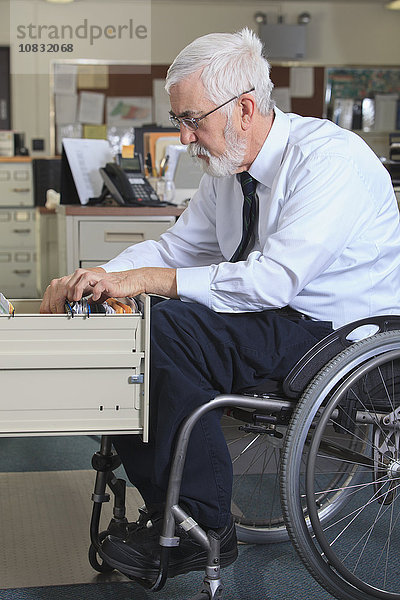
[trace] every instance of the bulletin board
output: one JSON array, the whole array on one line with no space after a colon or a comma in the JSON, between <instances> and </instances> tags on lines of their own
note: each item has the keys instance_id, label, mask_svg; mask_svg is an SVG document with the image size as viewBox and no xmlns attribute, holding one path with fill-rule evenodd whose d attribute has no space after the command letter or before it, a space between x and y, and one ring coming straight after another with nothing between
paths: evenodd
<instances>
[{"instance_id":1,"label":"bulletin board","mask_svg":"<svg viewBox=\"0 0 400 600\"><path fill-rule=\"evenodd\" d=\"M303 116L322 117L324 109L325 81L325 67L315 67L297 66L293 67L277 65L271 65L271 79L276 89L283 88L287 88L289 92L290 106L289 111ZM301 78L302 70L307 70L311 76L311 83L302 92L300 96L296 96L296 91L292 90L291 79L295 71Z\"/></svg>"},{"instance_id":2,"label":"bulletin board","mask_svg":"<svg viewBox=\"0 0 400 600\"><path fill-rule=\"evenodd\" d=\"M105 64L84 64L81 60L76 65L78 73L74 84L66 82L60 96L55 73L62 61L54 63L52 77L53 99L51 131L52 154L60 154L60 137L94 137L112 140L120 135L125 122L128 139L136 122L138 127L150 124L168 126L168 98L154 98L155 82L159 82L157 94L162 94L162 82L165 78L169 65ZM324 67L308 67L307 71L310 81L308 86L298 98L291 92L291 79L294 69L302 69L303 67L292 67L272 64L271 77L277 91L284 92L289 104L283 107L284 111L290 111L306 116L322 117L324 104ZM95 108L97 100L103 100L98 105L99 112L96 117L97 123L88 123L79 119L73 121L72 114L85 117L84 111L79 111L79 101L84 96L89 100L87 104L90 112ZM122 116L120 122L114 129L115 136L109 130L114 118L118 120L118 115ZM128 117L143 117L138 119ZM164 119L161 124L159 118Z\"/></svg>"},{"instance_id":3,"label":"bulletin board","mask_svg":"<svg viewBox=\"0 0 400 600\"><path fill-rule=\"evenodd\" d=\"M400 68L387 68L383 67L377 68L329 68L327 71L327 82L333 97L350 98L363 98L378 93L400 93Z\"/></svg>"},{"instance_id":4,"label":"bulletin board","mask_svg":"<svg viewBox=\"0 0 400 600\"><path fill-rule=\"evenodd\" d=\"M134 127L155 123L155 115L153 97L153 83L156 79L161 83L165 78L168 65L156 65L152 66L132 64L99 64L86 64L80 61L73 65L62 61L54 63L51 81L52 92L51 133L52 154L60 154L61 137L82 137L112 140L126 130L128 138ZM57 70L60 66L76 68L76 74L61 90L57 83ZM82 98L87 98L88 108L92 115L82 110Z\"/></svg>"},{"instance_id":5,"label":"bulletin board","mask_svg":"<svg viewBox=\"0 0 400 600\"><path fill-rule=\"evenodd\" d=\"M400 68L382 66L378 67L365 67L327 68L326 86L327 107L326 111L327 117L343 127L350 128L354 130L391 132L400 130Z\"/></svg>"}]
</instances>

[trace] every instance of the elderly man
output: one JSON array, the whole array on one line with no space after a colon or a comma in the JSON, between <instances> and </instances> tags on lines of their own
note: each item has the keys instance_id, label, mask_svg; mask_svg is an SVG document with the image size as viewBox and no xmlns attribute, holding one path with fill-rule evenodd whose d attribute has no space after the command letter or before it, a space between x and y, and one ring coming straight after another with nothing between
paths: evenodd
<instances>
[{"instance_id":1,"label":"elderly man","mask_svg":"<svg viewBox=\"0 0 400 600\"><path fill-rule=\"evenodd\" d=\"M400 312L400 235L399 216L389 175L374 154L358 136L324 120L282 113L271 100L272 84L260 40L248 28L234 34L209 34L194 41L180 53L168 71L166 85L171 104L170 121L180 129L181 141L203 165L205 173L196 194L176 224L157 241L147 241L131 247L102 267L79 271L51 283L43 299L42 312L64 311L64 299L76 300L91 292L94 300L135 295L144 291L169 297L152 309L151 391L151 427L149 444L143 443L138 436L119 436L113 440L129 477L144 497L147 508L125 540L110 536L104 541L101 554L108 563L129 575L149 579L157 573L159 561L158 540L175 432L186 415L218 394L243 391L268 379L282 380L296 361L315 343L338 326L365 316ZM220 425L220 415L214 411L205 415L194 429L188 450L181 492L181 503L204 528L215 529L221 540L221 566L230 565L237 556L235 532L230 513L232 474L230 459ZM202 548L180 531L181 545L172 549L169 576L203 568L207 557Z\"/></svg>"}]
</instances>

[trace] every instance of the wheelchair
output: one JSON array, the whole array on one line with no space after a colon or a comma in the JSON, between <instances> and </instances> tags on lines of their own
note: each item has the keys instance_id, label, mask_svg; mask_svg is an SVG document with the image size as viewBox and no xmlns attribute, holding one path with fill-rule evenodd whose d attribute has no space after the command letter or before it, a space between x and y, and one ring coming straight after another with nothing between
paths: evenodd
<instances>
[{"instance_id":1,"label":"wheelchair","mask_svg":"<svg viewBox=\"0 0 400 600\"><path fill-rule=\"evenodd\" d=\"M179 432L169 480L162 534L160 538L161 558L158 578L146 586L153 591L161 589L167 578L169 550L180 542L174 535L176 522L180 524L207 550L208 560L201 589L191 600L213 600L224 596L219 564L219 541L207 533L179 506L179 493L187 446L191 432L198 419L209 410L224 408L223 428L232 459L234 476L232 506L239 540L246 543L261 544L291 540L300 558L311 574L331 595L343 600L400 600L400 581L397 570L400 544L400 420L400 316L379 316L360 320L338 329L316 344L293 368L283 383L271 381L261 389L250 389L240 395L223 394L197 409L183 421ZM97 552L105 535L126 529L125 504L125 482L113 475L120 459L112 452L110 436L102 436L100 451L93 456L93 465L97 472L93 501L89 562L99 572L113 570L99 559ZM113 517L107 530L99 533L101 504L110 498L106 486L114 493ZM350 341L351 333L364 326L374 329L373 333L356 342Z\"/></svg>"}]
</instances>

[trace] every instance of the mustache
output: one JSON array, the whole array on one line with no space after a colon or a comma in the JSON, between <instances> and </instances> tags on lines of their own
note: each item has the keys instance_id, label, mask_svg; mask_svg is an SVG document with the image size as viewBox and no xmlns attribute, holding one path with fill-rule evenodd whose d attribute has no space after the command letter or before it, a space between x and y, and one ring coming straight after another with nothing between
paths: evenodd
<instances>
[{"instance_id":1,"label":"mustache","mask_svg":"<svg viewBox=\"0 0 400 600\"><path fill-rule=\"evenodd\" d=\"M190 142L187 149L189 155L193 158L197 158L197 155L200 154L211 158L211 155L209 151L203 146L197 142Z\"/></svg>"}]
</instances>

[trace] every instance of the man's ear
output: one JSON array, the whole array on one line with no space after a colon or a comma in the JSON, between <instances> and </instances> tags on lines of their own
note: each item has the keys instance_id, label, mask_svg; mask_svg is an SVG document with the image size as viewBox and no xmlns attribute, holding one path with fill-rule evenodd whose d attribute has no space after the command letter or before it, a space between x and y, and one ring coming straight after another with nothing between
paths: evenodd
<instances>
[{"instance_id":1,"label":"man's ear","mask_svg":"<svg viewBox=\"0 0 400 600\"><path fill-rule=\"evenodd\" d=\"M241 121L241 125L243 130L247 130L250 126L256 109L255 102L253 96L249 94L240 97Z\"/></svg>"}]
</instances>

